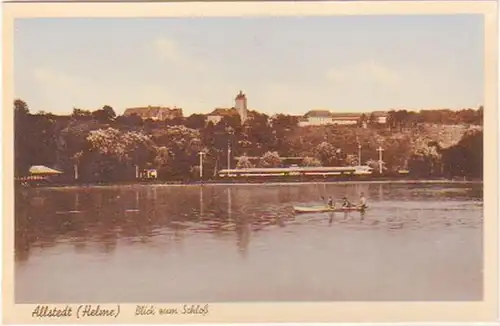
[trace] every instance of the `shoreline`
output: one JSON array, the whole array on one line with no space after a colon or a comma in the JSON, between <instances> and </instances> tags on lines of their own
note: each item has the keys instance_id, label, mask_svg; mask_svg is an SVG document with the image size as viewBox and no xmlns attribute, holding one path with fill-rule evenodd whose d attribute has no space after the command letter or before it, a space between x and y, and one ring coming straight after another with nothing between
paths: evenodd
<instances>
[{"instance_id":1,"label":"shoreline","mask_svg":"<svg viewBox=\"0 0 500 326\"><path fill-rule=\"evenodd\" d=\"M211 186L283 186L288 185L335 184L341 185L360 184L483 184L484 180L460 180L438 179L406 179L404 180L392 179L390 180L351 180L329 181L310 181L292 182L288 181L264 182L222 182L218 181L196 182L169 183L149 182L118 183L100 184L71 184L49 185L15 186L24 189L72 189L95 188L109 188L164 187L185 187L194 186L198 187Z\"/></svg>"}]
</instances>

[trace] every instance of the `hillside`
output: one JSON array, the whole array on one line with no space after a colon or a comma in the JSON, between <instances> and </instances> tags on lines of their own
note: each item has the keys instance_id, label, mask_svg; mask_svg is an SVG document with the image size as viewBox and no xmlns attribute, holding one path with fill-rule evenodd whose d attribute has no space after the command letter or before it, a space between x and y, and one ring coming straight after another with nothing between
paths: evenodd
<instances>
[{"instance_id":1,"label":"hillside","mask_svg":"<svg viewBox=\"0 0 500 326\"><path fill-rule=\"evenodd\" d=\"M295 117L282 114L271 118L264 114L255 113L243 126L239 117L228 116L223 118L216 124L206 121L204 116L196 115L176 120L156 121L135 116L116 116L110 107L91 112L77 110L70 116L58 116L43 113L30 114L25 104L18 102L15 108L15 163L16 175L26 175L30 165L44 165L61 169L70 180L78 172L79 179L95 182L129 180L135 179L136 169L157 168L159 178L165 180L186 180L199 178L199 153L203 150L203 177L210 178L216 176L218 171L229 166L243 166L235 157L261 157L258 161L245 162L244 166L257 165L270 167L291 164L280 157L303 157L303 161L293 164L332 166L367 164L377 168L381 153L384 171L389 172L407 168L421 176L442 175L478 175L482 173L482 127L480 117L481 110L465 111L474 123L455 122L439 123L425 122L418 115L405 113L398 117L399 111L384 125L372 124L367 127L334 125L299 127ZM439 115L435 120L443 122L443 116Z\"/></svg>"}]
</instances>

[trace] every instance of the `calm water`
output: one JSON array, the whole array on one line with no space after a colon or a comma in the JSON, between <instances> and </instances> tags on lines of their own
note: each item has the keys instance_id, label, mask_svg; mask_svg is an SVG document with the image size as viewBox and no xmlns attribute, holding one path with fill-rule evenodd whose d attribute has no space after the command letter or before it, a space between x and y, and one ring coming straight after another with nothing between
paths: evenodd
<instances>
[{"instance_id":1,"label":"calm water","mask_svg":"<svg viewBox=\"0 0 500 326\"><path fill-rule=\"evenodd\" d=\"M15 268L15 294L17 303L64 302L212 302L216 301L405 300L482 300L482 234L483 218L482 185L310 184L289 185L145 186L71 189L28 189L16 199ZM358 212L346 213L293 214L293 205L321 204L321 196L342 197L345 193L354 200L362 190L367 197L369 208L365 215Z\"/></svg>"}]
</instances>

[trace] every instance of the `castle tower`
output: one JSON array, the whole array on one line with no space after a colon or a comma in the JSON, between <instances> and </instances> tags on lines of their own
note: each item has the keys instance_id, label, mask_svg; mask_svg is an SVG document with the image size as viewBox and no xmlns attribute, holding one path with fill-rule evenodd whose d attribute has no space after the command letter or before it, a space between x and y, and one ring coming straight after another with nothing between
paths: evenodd
<instances>
[{"instance_id":1,"label":"castle tower","mask_svg":"<svg viewBox=\"0 0 500 326\"><path fill-rule=\"evenodd\" d=\"M247 99L245 94L244 94L241 90L237 96L236 95L235 102L235 108L240 116L241 121L242 125L246 120L248 115L247 104Z\"/></svg>"}]
</instances>

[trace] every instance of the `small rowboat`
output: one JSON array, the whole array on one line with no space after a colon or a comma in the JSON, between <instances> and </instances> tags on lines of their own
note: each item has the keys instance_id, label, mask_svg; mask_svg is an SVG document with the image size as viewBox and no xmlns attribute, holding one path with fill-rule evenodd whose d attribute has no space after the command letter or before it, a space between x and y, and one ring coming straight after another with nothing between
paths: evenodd
<instances>
[{"instance_id":1,"label":"small rowboat","mask_svg":"<svg viewBox=\"0 0 500 326\"><path fill-rule=\"evenodd\" d=\"M367 209L366 205L365 207L354 206L350 207L331 207L323 205L318 205L320 206L294 206L294 211L297 213L309 213L330 212L344 212L357 211L362 212L366 210Z\"/></svg>"}]
</instances>

